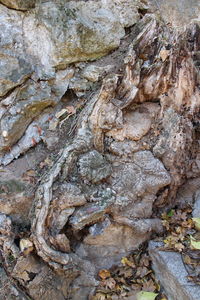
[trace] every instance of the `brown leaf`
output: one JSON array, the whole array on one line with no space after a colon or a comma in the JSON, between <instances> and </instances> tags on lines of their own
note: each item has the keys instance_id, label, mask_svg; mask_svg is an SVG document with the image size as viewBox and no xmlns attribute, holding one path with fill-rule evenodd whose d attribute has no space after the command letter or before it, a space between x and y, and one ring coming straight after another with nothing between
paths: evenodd
<instances>
[{"instance_id":1,"label":"brown leaf","mask_svg":"<svg viewBox=\"0 0 200 300\"><path fill-rule=\"evenodd\" d=\"M142 289L148 292L154 292L156 289L157 288L155 284L152 279L149 280L143 283Z\"/></svg>"},{"instance_id":2,"label":"brown leaf","mask_svg":"<svg viewBox=\"0 0 200 300\"><path fill-rule=\"evenodd\" d=\"M150 272L152 271L145 267L139 267L137 268L136 277L141 277L141 278L145 276Z\"/></svg>"},{"instance_id":3,"label":"brown leaf","mask_svg":"<svg viewBox=\"0 0 200 300\"><path fill-rule=\"evenodd\" d=\"M107 288L111 289L111 290L115 288L116 284L116 281L112 278L107 278L109 279L105 279L105 280L101 282L101 285L106 287Z\"/></svg>"},{"instance_id":4,"label":"brown leaf","mask_svg":"<svg viewBox=\"0 0 200 300\"><path fill-rule=\"evenodd\" d=\"M111 275L109 271L105 269L103 269L99 271L98 276L102 279L104 280L110 277L111 277Z\"/></svg>"},{"instance_id":5,"label":"brown leaf","mask_svg":"<svg viewBox=\"0 0 200 300\"><path fill-rule=\"evenodd\" d=\"M165 49L162 49L159 54L159 55L163 62L168 58L169 54L170 51Z\"/></svg>"}]
</instances>

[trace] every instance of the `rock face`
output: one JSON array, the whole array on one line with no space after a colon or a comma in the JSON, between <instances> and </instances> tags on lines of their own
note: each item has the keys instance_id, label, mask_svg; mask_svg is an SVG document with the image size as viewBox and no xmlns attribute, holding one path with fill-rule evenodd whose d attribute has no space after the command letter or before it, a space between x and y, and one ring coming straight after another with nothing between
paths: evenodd
<instances>
[{"instance_id":1,"label":"rock face","mask_svg":"<svg viewBox=\"0 0 200 300\"><path fill-rule=\"evenodd\" d=\"M5 5L9 8L15 9L18 10L27 10L31 8L34 8L35 6L35 4L37 0L1 0L0 2Z\"/></svg>"},{"instance_id":2,"label":"rock face","mask_svg":"<svg viewBox=\"0 0 200 300\"><path fill-rule=\"evenodd\" d=\"M168 296L170 300L176 300L180 299L187 300L189 299L194 300L199 300L200 288L198 285L191 284L187 279L188 274L182 261L181 254L174 252L168 252L160 251L159 248L162 244L151 241L149 245L149 251L151 259L152 259L153 267L157 277L166 291ZM165 274L165 277L162 275Z\"/></svg>"},{"instance_id":3,"label":"rock face","mask_svg":"<svg viewBox=\"0 0 200 300\"><path fill-rule=\"evenodd\" d=\"M96 275L99 269L110 267L150 238L152 233L160 233L163 229L161 220L152 213L162 208L167 210L172 204L195 203L194 215L199 214L199 187L200 169L199 130L200 84L199 80L200 52L200 28L197 21L190 24L198 15L198 4L196 0L195 11L188 1L141 1L137 0L41 1L11 1L2 0L0 6L0 189L0 248L6 273L10 275L8 293L12 289L16 299L26 299L26 293L33 299L87 299L97 285ZM170 286L165 287L172 299L187 299L188 291L180 291L177 298L173 298L172 289L176 284L175 273L169 275ZM159 267L154 254L156 250L152 245L151 252L159 276ZM184 18L178 18L184 9ZM155 5L160 7L155 13ZM24 293L19 291L22 286ZM23 243L31 246L25 247Z\"/></svg>"}]
</instances>

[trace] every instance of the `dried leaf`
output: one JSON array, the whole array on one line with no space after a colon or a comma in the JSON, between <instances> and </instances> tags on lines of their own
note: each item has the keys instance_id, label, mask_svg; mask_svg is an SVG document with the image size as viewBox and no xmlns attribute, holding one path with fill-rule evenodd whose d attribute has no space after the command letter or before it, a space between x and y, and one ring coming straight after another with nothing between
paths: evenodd
<instances>
[{"instance_id":1,"label":"dried leaf","mask_svg":"<svg viewBox=\"0 0 200 300\"><path fill-rule=\"evenodd\" d=\"M191 248L196 250L200 250L200 241L196 241L191 235L190 237L190 244Z\"/></svg>"},{"instance_id":2,"label":"dried leaf","mask_svg":"<svg viewBox=\"0 0 200 300\"><path fill-rule=\"evenodd\" d=\"M21 252L25 252L25 254L28 254L33 251L33 245L32 241L31 241L28 239L21 239L19 244Z\"/></svg>"},{"instance_id":3,"label":"dried leaf","mask_svg":"<svg viewBox=\"0 0 200 300\"><path fill-rule=\"evenodd\" d=\"M136 277L141 277L142 278L151 272L152 271L145 267L139 267L137 268Z\"/></svg>"},{"instance_id":4,"label":"dried leaf","mask_svg":"<svg viewBox=\"0 0 200 300\"><path fill-rule=\"evenodd\" d=\"M165 49L162 49L159 54L159 55L163 62L168 58L169 54L170 51Z\"/></svg>"},{"instance_id":5,"label":"dried leaf","mask_svg":"<svg viewBox=\"0 0 200 300\"><path fill-rule=\"evenodd\" d=\"M143 283L143 288L142 289L148 292L154 292L157 288L153 280L151 279Z\"/></svg>"},{"instance_id":6,"label":"dried leaf","mask_svg":"<svg viewBox=\"0 0 200 300\"><path fill-rule=\"evenodd\" d=\"M111 277L111 275L109 271L105 269L101 269L103 270L100 270L98 274L100 278L104 280L110 277Z\"/></svg>"},{"instance_id":7,"label":"dried leaf","mask_svg":"<svg viewBox=\"0 0 200 300\"><path fill-rule=\"evenodd\" d=\"M134 268L135 266L134 262L132 262L126 257L122 257L121 262L123 265L126 265Z\"/></svg>"},{"instance_id":8,"label":"dried leaf","mask_svg":"<svg viewBox=\"0 0 200 300\"><path fill-rule=\"evenodd\" d=\"M157 296L158 294L157 293L149 292L142 291L138 293L137 294L137 300L154 300Z\"/></svg>"},{"instance_id":9,"label":"dried leaf","mask_svg":"<svg viewBox=\"0 0 200 300\"><path fill-rule=\"evenodd\" d=\"M105 279L105 280L101 282L101 285L106 287L107 288L111 289L111 290L115 288L116 284L116 281L112 278L107 278L109 279Z\"/></svg>"},{"instance_id":10,"label":"dried leaf","mask_svg":"<svg viewBox=\"0 0 200 300\"><path fill-rule=\"evenodd\" d=\"M194 220L195 228L198 230L200 230L200 218L192 218L193 222Z\"/></svg>"},{"instance_id":11,"label":"dried leaf","mask_svg":"<svg viewBox=\"0 0 200 300\"><path fill-rule=\"evenodd\" d=\"M182 252L185 247L182 243L176 243L174 246L176 250L179 250L177 251Z\"/></svg>"},{"instance_id":12,"label":"dried leaf","mask_svg":"<svg viewBox=\"0 0 200 300\"><path fill-rule=\"evenodd\" d=\"M102 293L98 293L91 299L94 300L105 300L106 299L106 295Z\"/></svg>"}]
</instances>

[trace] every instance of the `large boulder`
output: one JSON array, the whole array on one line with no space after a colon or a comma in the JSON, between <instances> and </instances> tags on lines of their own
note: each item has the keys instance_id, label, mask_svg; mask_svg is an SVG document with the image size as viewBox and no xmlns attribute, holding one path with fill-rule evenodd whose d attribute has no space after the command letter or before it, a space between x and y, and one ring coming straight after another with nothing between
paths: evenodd
<instances>
[{"instance_id":1,"label":"large boulder","mask_svg":"<svg viewBox=\"0 0 200 300\"><path fill-rule=\"evenodd\" d=\"M166 292L169 300L198 300L200 293L200 286L192 283L187 279L188 274L183 263L182 258L180 253L164 251L159 250L159 247L163 247L162 243L151 241L149 244L149 253L152 260L152 266L156 274L156 278L160 281Z\"/></svg>"}]
</instances>

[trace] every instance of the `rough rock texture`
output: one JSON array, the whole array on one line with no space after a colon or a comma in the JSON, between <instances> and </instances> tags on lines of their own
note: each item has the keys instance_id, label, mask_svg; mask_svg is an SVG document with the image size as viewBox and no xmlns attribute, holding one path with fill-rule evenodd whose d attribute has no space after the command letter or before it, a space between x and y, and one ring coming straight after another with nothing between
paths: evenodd
<instances>
[{"instance_id":1,"label":"rough rock texture","mask_svg":"<svg viewBox=\"0 0 200 300\"><path fill-rule=\"evenodd\" d=\"M35 4L37 0L1 0L0 2L5 5L9 8L15 9L18 10L26 10L32 8L36 7L35 6Z\"/></svg>"},{"instance_id":2,"label":"rough rock texture","mask_svg":"<svg viewBox=\"0 0 200 300\"><path fill-rule=\"evenodd\" d=\"M160 251L159 248L163 244L151 241L149 244L149 253L152 260L153 268L155 272L157 277L166 291L168 296L168 300L177 300L181 299L186 300L190 299L191 300L198 300L200 293L200 287L190 282L187 278L188 274L182 261L181 254L174 252L170 252ZM163 276L164 273L164 278Z\"/></svg>"},{"instance_id":3,"label":"rough rock texture","mask_svg":"<svg viewBox=\"0 0 200 300\"><path fill-rule=\"evenodd\" d=\"M2 264L10 278L9 287L15 280L16 292L21 287L26 295L34 299L87 299L97 285L96 275L99 268L107 268L119 262L122 256L126 255L150 238L152 233L159 233L163 230L161 221L152 213L161 208L164 212L174 204L195 203L194 216L199 213L199 189L200 167L199 133L200 81L199 73L200 59L200 30L198 18L199 3L193 0L195 7L188 0L180 1L99 0L95 1L4 1L0 5L0 159L0 245L2 256ZM184 9L184 18L177 17Z\"/></svg>"}]
</instances>

